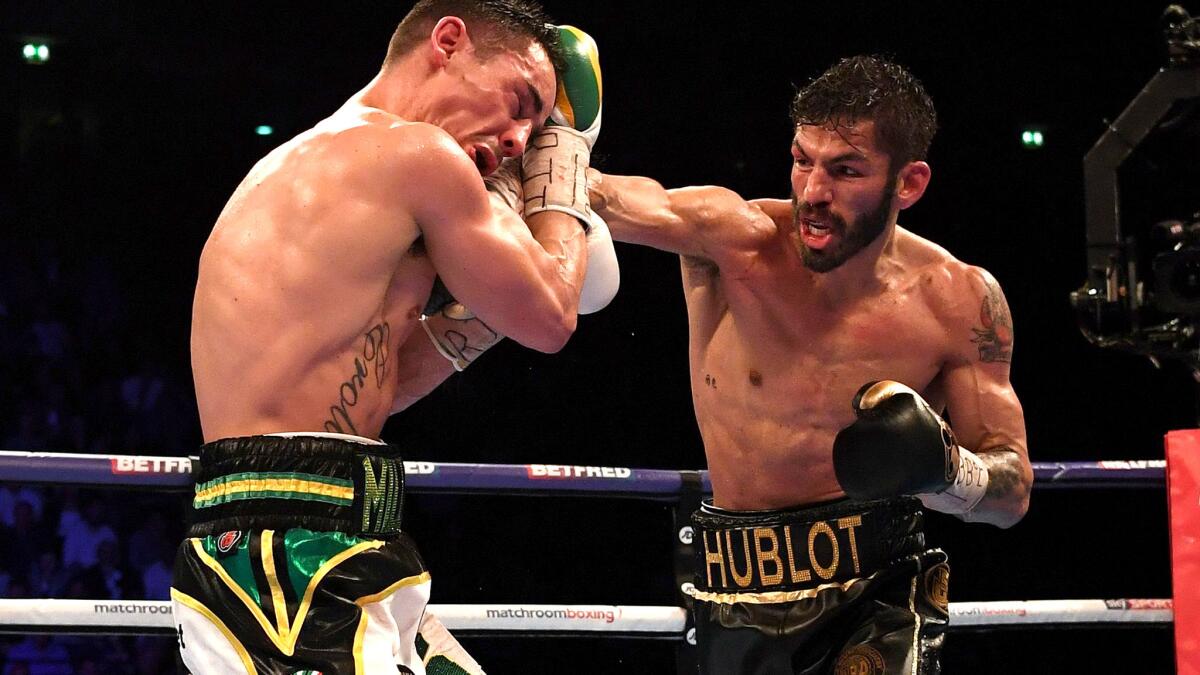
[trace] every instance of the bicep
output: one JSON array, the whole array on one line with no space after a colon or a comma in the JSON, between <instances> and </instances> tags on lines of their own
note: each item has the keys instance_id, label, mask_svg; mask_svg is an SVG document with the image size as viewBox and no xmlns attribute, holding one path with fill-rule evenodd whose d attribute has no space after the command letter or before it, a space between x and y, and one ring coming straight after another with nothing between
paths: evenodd
<instances>
[{"instance_id":1,"label":"bicep","mask_svg":"<svg viewBox=\"0 0 1200 675\"><path fill-rule=\"evenodd\" d=\"M493 307L498 303L516 302L538 284L540 277L536 268L535 255L536 242L522 220L498 198L489 195L477 171L464 157L459 161L446 161L434 170L428 167L416 174L421 176L420 188L413 201L413 215L423 234L428 255L442 280L458 300L480 314L508 313L505 308Z\"/></svg>"},{"instance_id":2,"label":"bicep","mask_svg":"<svg viewBox=\"0 0 1200 675\"><path fill-rule=\"evenodd\" d=\"M637 177L604 175L593 191L593 206L608 223L615 240L649 246L681 255L718 260L730 249L738 248L763 232L763 214L732 191L716 186L687 187L668 190L652 179Z\"/></svg>"},{"instance_id":3,"label":"bicep","mask_svg":"<svg viewBox=\"0 0 1200 675\"><path fill-rule=\"evenodd\" d=\"M977 269L971 278L968 307L972 310L955 322L956 326L951 332L951 355L943 372L946 401L956 434L963 446L974 451L986 451L992 448L1008 447L1023 457L1027 457L1023 409L1010 380L1010 365L1014 343L1013 324L1007 303L999 286L991 276Z\"/></svg>"},{"instance_id":4,"label":"bicep","mask_svg":"<svg viewBox=\"0 0 1200 675\"><path fill-rule=\"evenodd\" d=\"M1023 408L1008 378L1007 365L965 363L947 368L942 374L948 413L960 445L978 453L1005 448L1010 449L1023 457L1027 457Z\"/></svg>"}]
</instances>

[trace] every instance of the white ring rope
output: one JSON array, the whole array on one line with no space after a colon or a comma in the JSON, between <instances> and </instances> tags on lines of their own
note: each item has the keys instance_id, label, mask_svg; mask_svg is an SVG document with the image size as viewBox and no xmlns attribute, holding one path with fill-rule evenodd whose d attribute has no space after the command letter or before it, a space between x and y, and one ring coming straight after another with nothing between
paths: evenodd
<instances>
[{"instance_id":1,"label":"white ring rope","mask_svg":"<svg viewBox=\"0 0 1200 675\"><path fill-rule=\"evenodd\" d=\"M449 630L469 632L637 634L647 636L681 637L686 623L686 610L680 607L650 606L515 604L430 604L429 608ZM106 633L139 634L174 632L171 605L165 601L114 600L0 599L0 632ZM950 603L950 622L952 627L1083 624L1167 623L1174 621L1171 599L1100 599L1094 600L1051 600Z\"/></svg>"}]
</instances>

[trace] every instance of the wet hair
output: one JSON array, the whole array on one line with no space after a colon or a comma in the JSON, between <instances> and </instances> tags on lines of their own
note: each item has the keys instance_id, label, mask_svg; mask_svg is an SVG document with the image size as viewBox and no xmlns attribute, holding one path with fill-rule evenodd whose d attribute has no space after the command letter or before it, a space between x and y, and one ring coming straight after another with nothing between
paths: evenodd
<instances>
[{"instance_id":1,"label":"wet hair","mask_svg":"<svg viewBox=\"0 0 1200 675\"><path fill-rule=\"evenodd\" d=\"M455 16L463 20L467 26L478 55L482 58L490 57L502 50L515 48L526 40L532 40L545 48L558 76L565 66L565 56L560 42L558 29L539 4L531 0L419 0L399 24L392 36L384 63L385 67L404 56L428 38L433 28L442 17Z\"/></svg>"},{"instance_id":2,"label":"wet hair","mask_svg":"<svg viewBox=\"0 0 1200 675\"><path fill-rule=\"evenodd\" d=\"M920 81L904 68L882 57L861 55L842 59L798 92L792 102L791 116L796 127L810 125L836 129L852 126L860 121L874 121L876 136L881 148L889 155L891 168L897 170L906 163L925 159L937 127L936 112L932 102Z\"/></svg>"}]
</instances>

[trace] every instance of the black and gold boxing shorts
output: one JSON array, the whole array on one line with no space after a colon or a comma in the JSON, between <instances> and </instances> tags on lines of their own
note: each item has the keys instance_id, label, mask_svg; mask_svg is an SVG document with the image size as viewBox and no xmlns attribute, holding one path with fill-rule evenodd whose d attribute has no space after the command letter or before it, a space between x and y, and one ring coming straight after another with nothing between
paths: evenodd
<instances>
[{"instance_id":1,"label":"black and gold boxing shorts","mask_svg":"<svg viewBox=\"0 0 1200 675\"><path fill-rule=\"evenodd\" d=\"M694 515L697 577L692 595L702 673L754 675L803 674L868 675L940 673L938 657L947 623L948 564L943 551L925 548L920 503L911 497L870 502L837 501L794 510L740 512L719 509L706 502Z\"/></svg>"}]
</instances>

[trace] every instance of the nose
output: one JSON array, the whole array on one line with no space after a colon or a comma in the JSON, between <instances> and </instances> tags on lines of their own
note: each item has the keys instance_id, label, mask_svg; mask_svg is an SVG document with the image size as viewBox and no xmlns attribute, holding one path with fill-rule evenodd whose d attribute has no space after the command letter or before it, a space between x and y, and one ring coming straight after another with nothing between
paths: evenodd
<instances>
[{"instance_id":1,"label":"nose","mask_svg":"<svg viewBox=\"0 0 1200 675\"><path fill-rule=\"evenodd\" d=\"M804 201L811 205L826 204L831 203L833 198L832 190L833 184L830 175L819 167L814 167L803 180L806 180L801 194Z\"/></svg>"},{"instance_id":2,"label":"nose","mask_svg":"<svg viewBox=\"0 0 1200 675\"><path fill-rule=\"evenodd\" d=\"M499 137L501 152L504 158L521 156L525 150L532 131L533 125L531 120L518 120Z\"/></svg>"}]
</instances>

